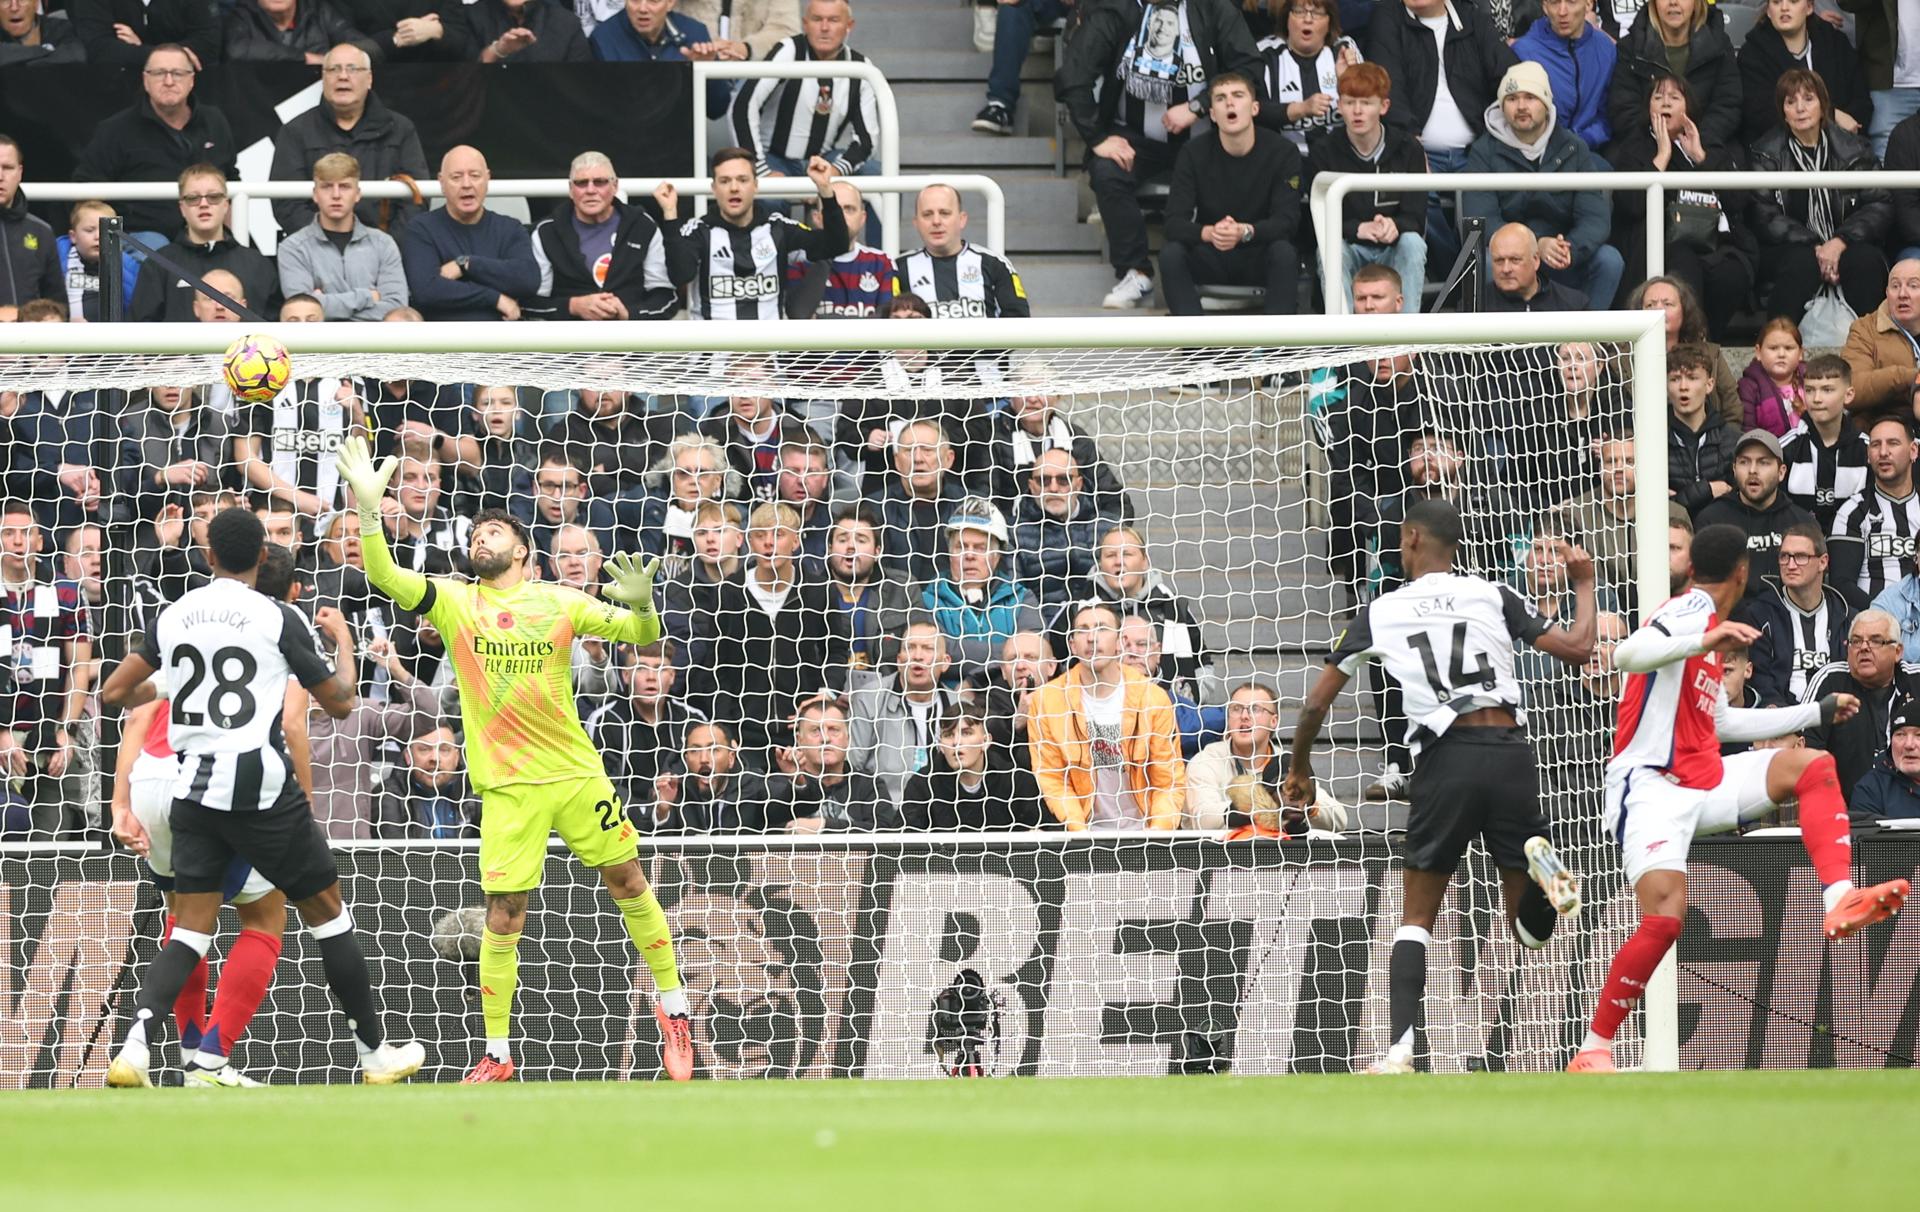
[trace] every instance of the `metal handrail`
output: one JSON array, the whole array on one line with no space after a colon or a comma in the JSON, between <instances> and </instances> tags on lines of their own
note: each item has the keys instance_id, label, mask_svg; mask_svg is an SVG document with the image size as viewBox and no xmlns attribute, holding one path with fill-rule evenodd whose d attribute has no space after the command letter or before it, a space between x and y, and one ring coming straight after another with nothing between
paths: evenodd
<instances>
[{"instance_id":1,"label":"metal handrail","mask_svg":"<svg viewBox=\"0 0 1920 1212\"><path fill-rule=\"evenodd\" d=\"M1341 216L1346 195L1355 191L1380 192L1518 190L1541 192L1594 192L1643 191L1646 202L1646 264L1649 277L1665 272L1665 229L1661 219L1668 190L1733 191L1828 188L1920 189L1920 171L1716 171L1549 173L1325 173L1314 180L1309 205L1318 235L1323 287L1328 315L1346 314L1346 294L1333 286L1339 281L1343 245Z\"/></svg>"}]
</instances>

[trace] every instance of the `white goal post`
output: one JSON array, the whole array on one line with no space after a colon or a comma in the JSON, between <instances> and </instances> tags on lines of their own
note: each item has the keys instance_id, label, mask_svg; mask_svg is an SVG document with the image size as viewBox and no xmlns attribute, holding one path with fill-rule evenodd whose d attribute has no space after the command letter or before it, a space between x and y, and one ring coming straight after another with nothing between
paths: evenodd
<instances>
[{"instance_id":1,"label":"white goal post","mask_svg":"<svg viewBox=\"0 0 1920 1212\"><path fill-rule=\"evenodd\" d=\"M1142 517L1156 553L1219 551L1222 569L1238 575L1262 561L1270 536L1247 529L1243 517L1266 519L1292 536L1295 568L1282 588L1233 582L1196 606L1204 627L1232 616L1239 636L1273 625L1271 616L1238 604L1245 595L1298 593L1298 582L1313 581L1327 505L1325 467L1308 401L1321 374L1376 359L1442 350L1455 377L1471 377L1482 354L1583 342L1605 349L1629 406L1636 461L1631 580L1643 607L1667 596L1666 328L1658 311L1543 315L1098 317L944 321L910 325L878 320L731 323L475 324L0 325L0 392L215 383L223 350L239 336L268 332L288 346L298 381L324 377L510 384L538 394L590 388L723 401L740 385L776 399L834 402L872 397L875 387L844 372L860 352L952 351L974 380L914 378L889 385L899 398L992 398L1045 392L1119 463L1152 480L1153 501L1216 499L1178 496L1204 479L1243 519L1148 509ZM1677 992L1671 955L1647 993L1641 1067L1668 1071L1679 1067ZM797 856L849 847L924 849L928 834L739 838L740 848L776 854L773 865L788 871ZM6 927L8 880L47 863L84 863L71 846L1 841L0 896L0 931ZM1599 986L1588 955L1582 985L1563 976L1508 996L1590 1006ZM472 854L462 842L350 840L343 847L354 854L436 852L469 868ZM1316 581L1308 607L1289 607L1294 623L1332 640L1339 618ZM1131 847L1212 845L1219 829L1181 829L1159 841L1145 831L1110 839ZM326 1079L323 1058L254 1063L289 1080ZM260 1019L278 1021L262 1034L309 1049L274 993ZM17 1074L0 1039L0 1080L36 1082L31 1038ZM735 839L704 837L663 842L660 854L727 849ZM379 857L358 861L364 889L389 886ZM1282 686L1281 737L1290 736L1297 705L1293 683ZM1036 1041L1037 1072L1076 1072L1092 1058L1054 1064ZM1079 838L1028 838L1039 853L1072 852ZM1237 677L1265 675L1257 657L1225 660ZM1385 1007L1384 967L1375 967L1366 998ZM1363 1041L1384 1030L1369 1011L1351 1027ZM1129 895L1149 901L1171 885L1149 879ZM1099 1034L1101 1001L1072 1020ZM602 1075L591 1059L572 1058L573 1073ZM1257 497L1288 485L1280 511ZM812 1046L849 1048L845 1032ZM1349 780L1339 797L1358 802L1357 783ZM1242 1010L1240 1023L1263 1021L1253 1010ZM994 842L1019 850L1018 834ZM890 1072L919 1073L904 1059ZM0 978L0 996L21 989ZM1065 1031L1047 1010L1047 1030ZM305 1028L325 1039L330 1024ZM1258 868L1259 849L1240 860ZM1521 1067L1541 1067L1544 1050ZM1442 1032L1429 1011L1428 1035Z\"/></svg>"}]
</instances>

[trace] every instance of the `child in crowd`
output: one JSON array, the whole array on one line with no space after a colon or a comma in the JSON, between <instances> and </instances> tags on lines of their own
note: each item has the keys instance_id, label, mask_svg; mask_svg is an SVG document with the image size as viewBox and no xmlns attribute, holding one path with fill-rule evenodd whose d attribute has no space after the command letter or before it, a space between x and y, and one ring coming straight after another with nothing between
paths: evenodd
<instances>
[{"instance_id":1,"label":"child in crowd","mask_svg":"<svg viewBox=\"0 0 1920 1212\"><path fill-rule=\"evenodd\" d=\"M1669 456L1669 484L1671 496L1692 514L1711 501L1732 491L1732 463L1736 436L1713 409L1713 356L1700 345L1679 345L1668 353L1668 396L1670 411Z\"/></svg>"},{"instance_id":2,"label":"child in crowd","mask_svg":"<svg viewBox=\"0 0 1920 1212\"><path fill-rule=\"evenodd\" d=\"M1839 504L1865 490L1869 481L1867 439L1847 413L1854 396L1851 366L1840 355L1823 353L1806 364L1803 375L1803 412L1797 428L1783 440L1783 486L1792 501L1813 513L1823 532L1830 532Z\"/></svg>"},{"instance_id":3,"label":"child in crowd","mask_svg":"<svg viewBox=\"0 0 1920 1212\"><path fill-rule=\"evenodd\" d=\"M1794 321L1786 316L1777 316L1766 323L1756 341L1754 358L1740 380L1737 388L1743 407L1743 430L1760 428L1783 438L1795 426L1804 407L1803 370L1804 349L1800 332Z\"/></svg>"}]
</instances>

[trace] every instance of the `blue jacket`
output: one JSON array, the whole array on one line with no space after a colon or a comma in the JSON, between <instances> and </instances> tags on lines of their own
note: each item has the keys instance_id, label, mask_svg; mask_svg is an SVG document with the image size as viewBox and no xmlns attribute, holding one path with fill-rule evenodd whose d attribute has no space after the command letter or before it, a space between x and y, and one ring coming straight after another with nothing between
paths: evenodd
<instances>
[{"instance_id":1,"label":"blue jacket","mask_svg":"<svg viewBox=\"0 0 1920 1212\"><path fill-rule=\"evenodd\" d=\"M135 285L141 266L140 259L131 254L123 252L121 256L122 306L122 317L130 315ZM56 259L64 282L68 273L68 260L72 242L71 235L62 234L56 241ZM58 301L65 303L68 297L63 296ZM97 321L100 317L94 316L86 318Z\"/></svg>"},{"instance_id":2,"label":"blue jacket","mask_svg":"<svg viewBox=\"0 0 1920 1212\"><path fill-rule=\"evenodd\" d=\"M398 240L412 304L428 320L501 320L495 301L501 294L522 302L537 295L541 277L528 231L517 221L493 211L485 211L477 223L469 225L455 221L439 208L411 220ZM458 280L442 277L441 266L462 256L470 258L467 270Z\"/></svg>"},{"instance_id":3,"label":"blue jacket","mask_svg":"<svg viewBox=\"0 0 1920 1212\"><path fill-rule=\"evenodd\" d=\"M1920 818L1920 783L1892 768L1884 760L1865 773L1855 785L1850 796L1849 815L1855 821L1883 818Z\"/></svg>"},{"instance_id":4,"label":"blue jacket","mask_svg":"<svg viewBox=\"0 0 1920 1212\"><path fill-rule=\"evenodd\" d=\"M1015 582L1003 577L997 578L981 604L966 603L954 581L943 574L923 591L921 605L929 612L948 641L956 675L963 678L986 673L996 658L1003 640L1019 630L1041 630L1044 622L1032 595Z\"/></svg>"},{"instance_id":5,"label":"blue jacket","mask_svg":"<svg viewBox=\"0 0 1920 1212\"><path fill-rule=\"evenodd\" d=\"M1223 738L1225 725L1225 707L1201 707L1191 699L1169 688L1163 682L1162 689L1167 689L1174 708L1177 725L1181 736L1182 756L1190 760L1204 747Z\"/></svg>"},{"instance_id":6,"label":"blue jacket","mask_svg":"<svg viewBox=\"0 0 1920 1212\"><path fill-rule=\"evenodd\" d=\"M1555 35L1547 18L1541 17L1511 45L1518 57L1539 63L1546 71L1561 122L1595 151L1611 139L1611 127L1607 111L1609 92L1618 50L1614 42L1590 23L1583 25L1580 37L1570 41Z\"/></svg>"},{"instance_id":7,"label":"blue jacket","mask_svg":"<svg viewBox=\"0 0 1920 1212\"><path fill-rule=\"evenodd\" d=\"M1575 266L1584 265L1611 233L1611 202L1608 193L1540 190L1516 191L1468 191L1465 195L1466 214L1486 219L1488 234L1507 222L1523 223L1540 236L1564 235L1572 247ZM1605 163L1576 135L1557 121L1547 136L1547 146L1539 161L1530 161L1494 133L1506 124L1497 102L1486 111L1487 132L1476 138L1469 148L1464 172L1473 173L1560 173L1605 171Z\"/></svg>"},{"instance_id":8,"label":"blue jacket","mask_svg":"<svg viewBox=\"0 0 1920 1212\"><path fill-rule=\"evenodd\" d=\"M606 62L688 62L685 48L712 40L708 28L702 23L677 13L669 13L659 42L649 43L634 28L623 12L618 12L596 26L588 40L595 59ZM724 117L731 97L731 84L723 79L711 79L707 87L707 116L711 119Z\"/></svg>"}]
</instances>

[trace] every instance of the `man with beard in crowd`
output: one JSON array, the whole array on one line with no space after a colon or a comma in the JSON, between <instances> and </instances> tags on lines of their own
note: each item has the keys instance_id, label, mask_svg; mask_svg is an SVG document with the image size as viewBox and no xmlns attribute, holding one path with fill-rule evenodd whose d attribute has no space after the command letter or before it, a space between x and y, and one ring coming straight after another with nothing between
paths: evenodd
<instances>
[{"instance_id":1,"label":"man with beard in crowd","mask_svg":"<svg viewBox=\"0 0 1920 1212\"><path fill-rule=\"evenodd\" d=\"M685 729L682 753L656 776L651 795L651 810L643 826L653 832L703 835L713 833L760 831L762 827L757 805L746 805L741 798L743 774L733 736L727 726L709 721L692 723Z\"/></svg>"},{"instance_id":2,"label":"man with beard in crowd","mask_svg":"<svg viewBox=\"0 0 1920 1212\"><path fill-rule=\"evenodd\" d=\"M1792 501L1782 489L1783 454L1779 439L1765 429L1755 428L1744 433L1735 444L1733 467L1734 492L1713 500L1698 511L1695 520L1696 529L1721 522L1736 525L1748 535L1749 578L1747 595L1751 598L1769 592L1768 583L1777 581L1780 571L1778 557L1785 532L1794 525L1814 523L1813 516Z\"/></svg>"},{"instance_id":3,"label":"man with beard in crowd","mask_svg":"<svg viewBox=\"0 0 1920 1212\"><path fill-rule=\"evenodd\" d=\"M706 721L705 715L674 694L678 673L679 646L668 636L649 645L618 645L616 659L627 693L606 703L586 719L585 726L630 817L645 829L650 819L657 819L655 799L657 780L674 766L687 746L690 727Z\"/></svg>"},{"instance_id":4,"label":"man with beard in crowd","mask_svg":"<svg viewBox=\"0 0 1920 1212\"><path fill-rule=\"evenodd\" d=\"M881 520L863 503L840 511L830 532L825 566L828 574L830 607L846 616L845 629L849 639L849 692L880 681L882 670L890 666L913 605L907 583L885 572L880 565Z\"/></svg>"}]
</instances>

